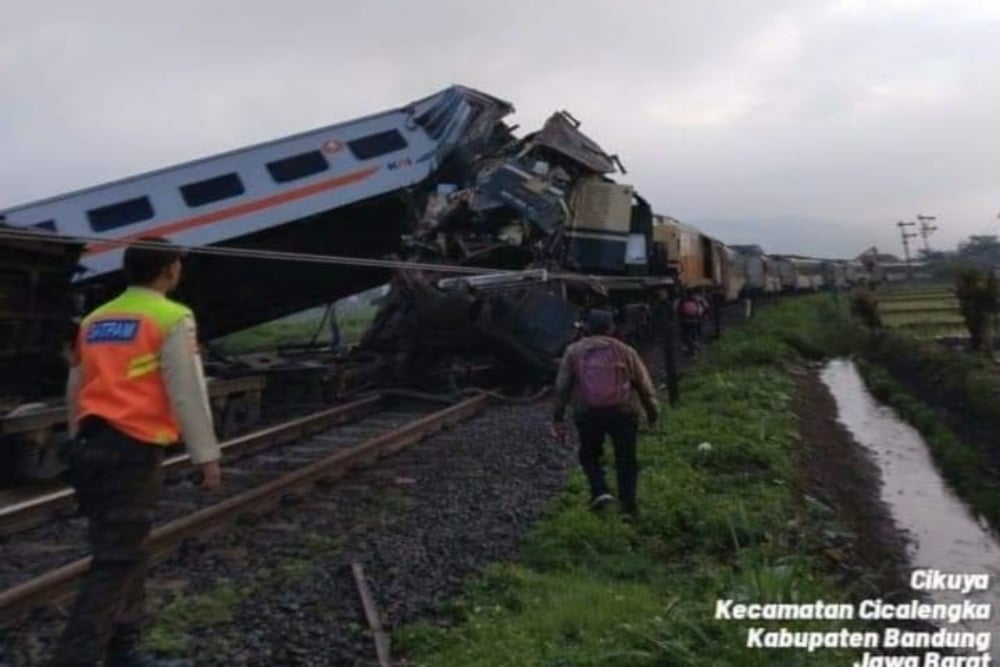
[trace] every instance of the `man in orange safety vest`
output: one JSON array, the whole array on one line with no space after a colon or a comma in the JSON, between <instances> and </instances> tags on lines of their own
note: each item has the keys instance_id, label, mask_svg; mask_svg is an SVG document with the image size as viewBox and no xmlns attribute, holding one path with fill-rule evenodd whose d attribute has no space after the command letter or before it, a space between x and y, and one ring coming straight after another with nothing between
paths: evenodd
<instances>
[{"instance_id":1,"label":"man in orange safety vest","mask_svg":"<svg viewBox=\"0 0 1000 667\"><path fill-rule=\"evenodd\" d=\"M194 316L189 308L166 297L180 282L183 255L176 246L158 238L145 238L124 251L123 270L129 286L122 294L88 314L81 322L67 384L67 403L70 435L69 474L82 513L88 517L92 563L79 588L67 625L56 649L53 666L103 664L107 667L148 667L188 663L159 661L139 651L139 631L144 602L148 554L144 543L150 531L162 483L162 463L165 449L183 438L193 463L201 468L204 489L220 485L219 448L214 431L207 390L197 346Z\"/></svg>"}]
</instances>

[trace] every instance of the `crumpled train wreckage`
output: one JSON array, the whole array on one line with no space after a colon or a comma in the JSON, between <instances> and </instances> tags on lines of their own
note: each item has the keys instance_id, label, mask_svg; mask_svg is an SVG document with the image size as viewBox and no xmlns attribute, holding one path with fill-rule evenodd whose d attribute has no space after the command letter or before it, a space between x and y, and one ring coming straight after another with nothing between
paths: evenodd
<instances>
[{"instance_id":1,"label":"crumpled train wreckage","mask_svg":"<svg viewBox=\"0 0 1000 667\"><path fill-rule=\"evenodd\" d=\"M462 150L443 168L446 177L428 197L404 243L406 261L485 268L482 275L460 276L403 270L395 275L377 316L360 343L355 354L380 357L389 376L397 382L453 377L456 368L470 369L477 360L509 377L548 379L564 347L578 335L580 318L587 308L615 306L626 335L649 323L649 310L641 302L648 302L655 289L669 288L673 281L666 258L657 257L651 250L653 216L649 205L628 185L615 183L608 175L624 167L579 130L579 123L564 111L552 115L539 131L517 140L509 129L496 133L484 150L474 155Z\"/></svg>"}]
</instances>

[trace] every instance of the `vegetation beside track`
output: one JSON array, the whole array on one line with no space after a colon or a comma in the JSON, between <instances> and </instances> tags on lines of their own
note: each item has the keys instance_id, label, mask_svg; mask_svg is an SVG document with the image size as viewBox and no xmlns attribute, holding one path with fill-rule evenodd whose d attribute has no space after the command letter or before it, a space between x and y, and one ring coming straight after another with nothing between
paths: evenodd
<instances>
[{"instance_id":1,"label":"vegetation beside track","mask_svg":"<svg viewBox=\"0 0 1000 667\"><path fill-rule=\"evenodd\" d=\"M314 342L321 344L328 344L330 339L329 324L324 318L322 309L317 309L305 315L286 318L262 324L225 336L213 342L213 346L223 354L244 354L258 351L271 350L284 346L293 346L304 345ZM373 318L376 311L374 305L348 311L338 312L338 323L344 344L350 344L358 342Z\"/></svg>"},{"instance_id":2,"label":"vegetation beside track","mask_svg":"<svg viewBox=\"0 0 1000 667\"><path fill-rule=\"evenodd\" d=\"M825 351L816 297L766 308L751 323L728 330L682 382L682 400L676 408L665 410L662 430L642 433L640 445L640 501L642 516L633 524L623 522L616 513L592 514L586 507L586 485L578 472L529 537L522 562L494 566L459 599L447 605L437 623L421 623L402 629L396 636L414 665L591 665L639 667L643 665L848 665L857 654L826 650L811 652L746 648L748 627L830 630L845 628L844 622L776 623L715 620L715 600L731 598L742 602L784 602L839 601L859 592L844 589L829 553L845 531L830 509L798 487L799 433L794 408L795 381L789 370L804 357L821 357ZM540 438L539 447L559 446Z\"/></svg>"}]
</instances>

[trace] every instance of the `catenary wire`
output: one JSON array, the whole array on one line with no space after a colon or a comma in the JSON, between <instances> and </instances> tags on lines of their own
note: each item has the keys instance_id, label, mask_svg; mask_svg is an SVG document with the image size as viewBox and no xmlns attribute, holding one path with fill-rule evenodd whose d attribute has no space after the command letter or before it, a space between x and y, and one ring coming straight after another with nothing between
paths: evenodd
<instances>
[{"instance_id":1,"label":"catenary wire","mask_svg":"<svg viewBox=\"0 0 1000 667\"><path fill-rule=\"evenodd\" d=\"M189 246L174 244L175 249L191 255L205 255L279 261L288 261L369 268L404 270L421 270L442 273L481 275L485 273L508 274L520 274L522 270L418 262L285 251L232 247L208 246ZM56 243L66 245L94 245L122 249L129 246L163 250L163 243L80 236L56 235L31 230L15 228L0 228L0 239ZM595 276L578 273L549 271L547 275L551 278L590 278L606 282L622 281L631 283L636 278L631 276Z\"/></svg>"}]
</instances>

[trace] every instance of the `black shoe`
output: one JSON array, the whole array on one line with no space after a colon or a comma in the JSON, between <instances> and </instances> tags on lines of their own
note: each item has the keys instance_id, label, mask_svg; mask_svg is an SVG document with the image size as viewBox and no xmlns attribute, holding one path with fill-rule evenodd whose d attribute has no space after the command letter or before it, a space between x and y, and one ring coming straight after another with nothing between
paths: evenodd
<instances>
[{"instance_id":1,"label":"black shoe","mask_svg":"<svg viewBox=\"0 0 1000 667\"><path fill-rule=\"evenodd\" d=\"M193 663L185 659L176 659L156 658L140 650L140 636L138 632L131 631L117 633L112 639L104 663L104 667L193 667Z\"/></svg>"}]
</instances>

